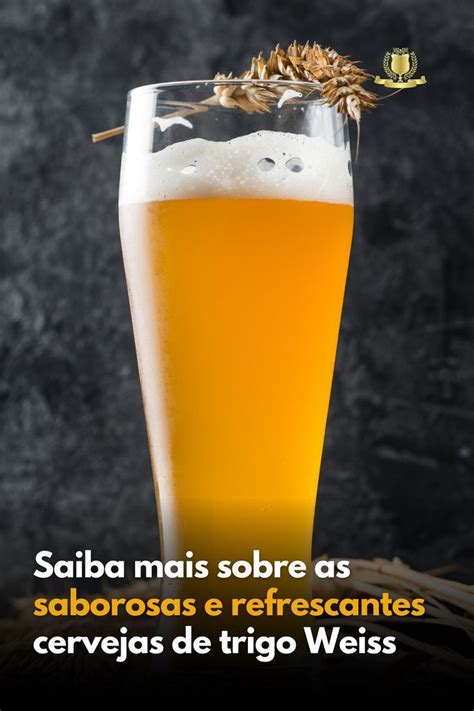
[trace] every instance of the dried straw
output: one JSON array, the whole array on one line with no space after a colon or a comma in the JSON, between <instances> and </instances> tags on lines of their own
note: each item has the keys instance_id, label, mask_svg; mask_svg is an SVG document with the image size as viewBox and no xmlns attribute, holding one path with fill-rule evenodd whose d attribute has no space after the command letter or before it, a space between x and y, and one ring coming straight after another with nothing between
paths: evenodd
<instances>
[{"instance_id":1,"label":"dried straw","mask_svg":"<svg viewBox=\"0 0 474 711\"><path fill-rule=\"evenodd\" d=\"M445 647L442 636L443 628L459 629L470 641L474 640L474 586L438 576L428 572L416 571L397 558L390 560L376 558L372 560L354 559L350 560L351 576L346 579L332 579L327 581L317 578L313 578L313 595L323 597L328 595L342 597L354 593L360 597L381 597L382 593L387 593L394 599L402 597L410 600L416 597L425 599L425 614L421 617L392 617L376 616L345 618L343 622L339 619L336 624L333 618L318 619L318 624L325 625L342 624L352 626L363 626L383 636L387 634L395 635L399 644L405 647L414 649L424 657L428 656L441 661L448 667L463 673L472 673L474 669L474 657L467 658L457 651ZM422 631L424 625L433 625L439 628L439 643L429 643L423 640L415 630ZM400 633L396 627L409 623L412 634ZM391 628L381 625L380 621L391 624ZM328 560L327 555L317 560Z\"/></svg>"},{"instance_id":2,"label":"dried straw","mask_svg":"<svg viewBox=\"0 0 474 711\"><path fill-rule=\"evenodd\" d=\"M329 106L336 106L339 112L348 116L357 123L358 131L358 138L361 113L375 107L377 101L380 97L363 86L372 75L367 72L346 56L340 55L333 49L323 47L316 43L303 45L294 41L285 51L279 44L270 53L268 59L261 53L252 59L250 68L236 78L242 80L249 80L249 84L226 84L225 79L233 79L232 73L226 74L217 73L215 79L225 83L214 85L214 95L201 103L219 105L229 109L239 108L249 113L258 113L271 111L270 107L279 99L285 90L286 86L255 84L259 80L308 82L307 92L313 91L317 88ZM123 133L125 126L121 126L91 135L93 142L98 142ZM305 94L305 87L297 87Z\"/></svg>"}]
</instances>

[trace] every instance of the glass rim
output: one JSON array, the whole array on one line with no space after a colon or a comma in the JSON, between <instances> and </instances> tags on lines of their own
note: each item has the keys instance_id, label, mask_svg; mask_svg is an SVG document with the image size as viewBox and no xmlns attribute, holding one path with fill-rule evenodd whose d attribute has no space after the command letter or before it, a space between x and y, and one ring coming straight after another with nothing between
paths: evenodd
<instances>
[{"instance_id":1,"label":"glass rim","mask_svg":"<svg viewBox=\"0 0 474 711\"><path fill-rule=\"evenodd\" d=\"M149 93L156 93L162 90L192 86L196 87L202 85L206 86L213 85L247 85L251 84L258 85L275 85L291 87L305 86L306 88L311 87L315 90L322 90L321 84L316 81L312 81L268 79L250 79L230 78L228 79L217 79L187 80L155 83L134 87L127 92L127 96L131 98L138 95ZM325 98L321 97L317 101L325 102Z\"/></svg>"}]
</instances>

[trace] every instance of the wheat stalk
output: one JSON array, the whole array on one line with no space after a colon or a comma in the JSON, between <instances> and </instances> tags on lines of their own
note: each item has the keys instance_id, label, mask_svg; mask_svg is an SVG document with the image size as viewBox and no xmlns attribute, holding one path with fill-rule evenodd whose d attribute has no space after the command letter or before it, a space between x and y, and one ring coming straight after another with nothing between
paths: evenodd
<instances>
[{"instance_id":1,"label":"wheat stalk","mask_svg":"<svg viewBox=\"0 0 474 711\"><path fill-rule=\"evenodd\" d=\"M232 73L224 74L219 73L213 78L221 83L214 85L214 95L200 104L219 105L229 109L239 108L249 113L258 113L270 111L272 106L287 89L287 85L278 86L279 81L290 81L308 83L307 89L303 84L298 84L298 90L304 94L319 90L323 98L330 107L336 106L339 113L345 114L356 122L358 130L357 146L359 142L359 126L362 112L375 107L377 101L380 97L363 86L372 75L365 71L357 63L329 48L324 48L317 43L301 45L295 41L285 50L278 44L266 59L262 53L252 59L250 68L234 79ZM91 135L93 142L98 142L123 133L124 125ZM233 79L242 81L249 80L248 84L239 83L235 84L224 82ZM258 81L275 81L272 85L257 84ZM185 113L194 113L193 108Z\"/></svg>"},{"instance_id":2,"label":"wheat stalk","mask_svg":"<svg viewBox=\"0 0 474 711\"><path fill-rule=\"evenodd\" d=\"M460 629L470 640L474 639L474 586L412 569L398 558L391 560L376 558L372 560L354 559L350 560L351 577L344 579L321 580L317 578L313 579L313 595L318 596L334 595L340 597L352 593L362 597L370 596L379 597L386 591L393 599L400 597L407 598L422 597L425 601L425 616L415 618L410 617L390 618L390 624L396 625L407 623L417 626L425 624ZM414 649L427 656L438 659L459 670L472 673L474 669L474 659L465 657L456 651L446 649L442 646L420 640L415 636L397 632L397 639L403 646ZM380 617L357 617L350 619L344 618L343 625L362 625L381 634L393 633L393 629L389 629L379 624L382 621L389 622L388 618ZM318 624L328 625L335 624L334 619L319 619ZM322 556L317 560L327 560L328 556Z\"/></svg>"}]
</instances>

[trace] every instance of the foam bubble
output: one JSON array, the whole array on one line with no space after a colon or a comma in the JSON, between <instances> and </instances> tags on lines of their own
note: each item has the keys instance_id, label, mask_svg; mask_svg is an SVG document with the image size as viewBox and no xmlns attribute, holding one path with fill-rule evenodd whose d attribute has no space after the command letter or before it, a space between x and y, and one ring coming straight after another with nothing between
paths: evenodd
<instances>
[{"instance_id":1,"label":"foam bubble","mask_svg":"<svg viewBox=\"0 0 474 711\"><path fill-rule=\"evenodd\" d=\"M121 205L140 202L214 197L221 198L262 198L312 200L349 204L353 204L352 180L348 170L350 155L348 146L335 147L322 138L272 131L261 131L224 142L217 142L196 138L173 144L155 153L137 155L123 153L119 201Z\"/></svg>"}]
</instances>

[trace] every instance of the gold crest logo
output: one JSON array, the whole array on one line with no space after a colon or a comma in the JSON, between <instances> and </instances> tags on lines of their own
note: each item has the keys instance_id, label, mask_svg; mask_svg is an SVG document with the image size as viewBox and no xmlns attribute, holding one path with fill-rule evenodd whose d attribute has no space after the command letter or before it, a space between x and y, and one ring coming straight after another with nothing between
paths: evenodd
<instances>
[{"instance_id":1,"label":"gold crest logo","mask_svg":"<svg viewBox=\"0 0 474 711\"><path fill-rule=\"evenodd\" d=\"M374 82L388 87L398 89L413 88L419 85L428 83L424 75L417 79L412 79L418 68L418 61L415 52L411 51L407 48L393 48L391 52L386 52L383 61L383 67L388 79L383 79L377 75Z\"/></svg>"}]
</instances>

